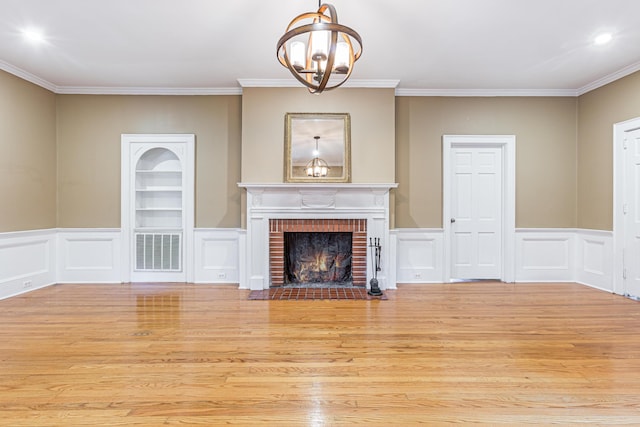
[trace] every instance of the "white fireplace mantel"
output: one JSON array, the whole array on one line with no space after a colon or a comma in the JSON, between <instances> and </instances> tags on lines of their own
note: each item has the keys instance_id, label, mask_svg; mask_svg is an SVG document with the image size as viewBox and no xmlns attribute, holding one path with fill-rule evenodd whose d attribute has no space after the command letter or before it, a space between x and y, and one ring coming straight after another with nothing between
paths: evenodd
<instances>
[{"instance_id":1,"label":"white fireplace mantel","mask_svg":"<svg viewBox=\"0 0 640 427\"><path fill-rule=\"evenodd\" d=\"M390 243L389 228L389 191L397 187L397 183L271 183L239 183L238 185L247 190L247 226L245 260L241 263L246 271L239 276L246 278L241 280L240 287L255 290L268 289L270 284L269 263L269 219L350 219L367 219L367 238L378 238L382 246L381 269L378 273L378 279L381 289L391 289L396 287L388 248ZM371 260L368 258L367 284L372 277Z\"/></svg>"}]
</instances>

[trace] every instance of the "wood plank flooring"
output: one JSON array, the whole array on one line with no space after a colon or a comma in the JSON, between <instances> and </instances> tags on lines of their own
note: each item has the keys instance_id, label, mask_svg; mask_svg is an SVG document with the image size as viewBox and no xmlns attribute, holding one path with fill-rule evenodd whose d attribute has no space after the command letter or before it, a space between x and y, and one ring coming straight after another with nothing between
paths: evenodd
<instances>
[{"instance_id":1,"label":"wood plank flooring","mask_svg":"<svg viewBox=\"0 0 640 427\"><path fill-rule=\"evenodd\" d=\"M387 291L388 300L248 301L248 292L234 286L146 284L127 285L57 285L0 302L0 426L154 426L167 425L326 426L497 425L640 425L640 303L576 284L530 284L468 283L435 285L400 285L398 291Z\"/></svg>"}]
</instances>

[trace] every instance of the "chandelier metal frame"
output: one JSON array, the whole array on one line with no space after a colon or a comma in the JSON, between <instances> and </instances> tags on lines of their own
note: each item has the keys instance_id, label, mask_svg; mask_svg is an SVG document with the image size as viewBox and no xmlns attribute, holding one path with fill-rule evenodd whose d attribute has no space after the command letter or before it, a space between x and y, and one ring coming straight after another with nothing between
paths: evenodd
<instances>
[{"instance_id":1,"label":"chandelier metal frame","mask_svg":"<svg viewBox=\"0 0 640 427\"><path fill-rule=\"evenodd\" d=\"M337 12L332 4L321 4L316 12L310 12L299 15L290 22L285 33L279 40L277 44L277 55L279 62L289 70L299 82L306 86L311 93L318 94L326 90L334 89L345 83L352 73L354 64L360 57L362 53L362 40L359 34L354 30L338 23ZM294 66L286 43L299 36L309 33L306 45L305 67ZM327 31L330 35L326 57L312 54L312 34L318 31ZM341 67L334 69L338 42L345 42L348 47L348 61L347 68ZM334 79L330 82L332 76L339 76L339 80Z\"/></svg>"}]
</instances>

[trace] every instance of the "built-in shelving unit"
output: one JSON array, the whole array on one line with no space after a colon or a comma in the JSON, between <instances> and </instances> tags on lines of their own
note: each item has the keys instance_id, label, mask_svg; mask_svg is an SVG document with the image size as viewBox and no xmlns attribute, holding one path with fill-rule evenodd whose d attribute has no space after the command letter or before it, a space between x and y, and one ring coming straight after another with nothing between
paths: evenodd
<instances>
[{"instance_id":1,"label":"built-in shelving unit","mask_svg":"<svg viewBox=\"0 0 640 427\"><path fill-rule=\"evenodd\" d=\"M164 280L187 281L184 265L186 258L185 248L190 250L193 230L194 162L193 135L123 135L123 230L127 229L130 272L131 281L147 281ZM125 162L129 172L124 174Z\"/></svg>"},{"instance_id":2,"label":"built-in shelving unit","mask_svg":"<svg viewBox=\"0 0 640 427\"><path fill-rule=\"evenodd\" d=\"M182 229L182 173L180 159L170 150L163 148L153 148L142 155L137 164L135 174L135 207L136 215L135 228L176 229Z\"/></svg>"}]
</instances>

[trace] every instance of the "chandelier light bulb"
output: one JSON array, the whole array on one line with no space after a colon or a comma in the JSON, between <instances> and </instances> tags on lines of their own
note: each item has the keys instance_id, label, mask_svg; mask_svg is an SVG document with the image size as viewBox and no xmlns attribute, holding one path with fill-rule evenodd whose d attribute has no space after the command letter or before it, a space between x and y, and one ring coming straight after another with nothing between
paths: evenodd
<instances>
[{"instance_id":1,"label":"chandelier light bulb","mask_svg":"<svg viewBox=\"0 0 640 427\"><path fill-rule=\"evenodd\" d=\"M305 69L305 47L304 43L299 41L295 41L290 44L290 50L291 62L294 68L299 71Z\"/></svg>"}]
</instances>

